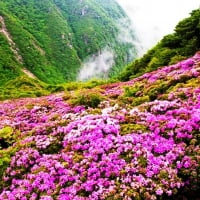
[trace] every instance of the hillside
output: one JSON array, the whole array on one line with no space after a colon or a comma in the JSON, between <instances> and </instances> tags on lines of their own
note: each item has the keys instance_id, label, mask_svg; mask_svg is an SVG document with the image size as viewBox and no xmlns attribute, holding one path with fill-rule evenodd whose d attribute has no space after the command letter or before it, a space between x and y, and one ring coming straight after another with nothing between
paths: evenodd
<instances>
[{"instance_id":1,"label":"hillside","mask_svg":"<svg viewBox=\"0 0 200 200\"><path fill-rule=\"evenodd\" d=\"M174 30L174 33L167 35L156 45L145 54L145 55L129 64L123 71L119 76L120 80L125 81L129 80L134 77L136 77L146 72L152 71L158 68L158 67L176 63L181 60L185 59L193 55L196 51L200 50L200 8L191 12L190 17L184 19L178 23Z\"/></svg>"},{"instance_id":2,"label":"hillside","mask_svg":"<svg viewBox=\"0 0 200 200\"><path fill-rule=\"evenodd\" d=\"M73 82L67 91L44 97L13 100L8 100L0 103L0 158L0 199L18 199L23 200L30 199L51 200L55 199L62 200L99 200L164 199L168 200L187 199L196 200L200 198L200 139L199 135L200 125L200 51L192 57L173 65L163 67L128 81L102 85L85 89Z\"/></svg>"},{"instance_id":3,"label":"hillside","mask_svg":"<svg viewBox=\"0 0 200 200\"><path fill-rule=\"evenodd\" d=\"M107 71L111 76L115 74L128 62L134 57L134 54L130 54L130 50L134 50L133 45L119 40L120 28L118 24L120 20L126 20L129 24L127 16L115 1L111 1L107 3L103 1L93 0L76 1L74 0L46 0L42 1L32 0L2 0L0 3L0 51L1 55L0 62L0 85L6 84L7 82L24 74L29 75L31 73L43 82L54 84L75 80L80 69L82 62L90 56L99 54L107 49L114 54L114 66L111 71ZM130 35L134 38L133 32L129 28Z\"/></svg>"}]
</instances>

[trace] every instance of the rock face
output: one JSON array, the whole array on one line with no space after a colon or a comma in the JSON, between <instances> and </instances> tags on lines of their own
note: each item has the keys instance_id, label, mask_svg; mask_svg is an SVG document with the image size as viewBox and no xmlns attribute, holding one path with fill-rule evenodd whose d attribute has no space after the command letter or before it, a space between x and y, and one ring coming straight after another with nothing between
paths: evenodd
<instances>
[{"instance_id":1,"label":"rock face","mask_svg":"<svg viewBox=\"0 0 200 200\"><path fill-rule=\"evenodd\" d=\"M0 50L4 55L4 59L1 59L0 66L1 74L4 74L0 82L3 84L24 72L19 68L25 68L41 80L48 83L61 83L67 81L75 80L80 69L82 62L89 57L97 54L105 49L110 49L114 54L114 64L109 72L111 76L118 71L135 56L131 52L135 51L134 45L130 42L119 40L121 32L121 28L118 24L119 20L128 19L123 11L115 1L110 2L94 0L89 1L85 0L78 1L72 0L47 0L43 1L31 0L21 0L17 1L9 0L2 0L0 3ZM133 39L134 41L134 35L132 30L127 29Z\"/></svg>"}]
</instances>

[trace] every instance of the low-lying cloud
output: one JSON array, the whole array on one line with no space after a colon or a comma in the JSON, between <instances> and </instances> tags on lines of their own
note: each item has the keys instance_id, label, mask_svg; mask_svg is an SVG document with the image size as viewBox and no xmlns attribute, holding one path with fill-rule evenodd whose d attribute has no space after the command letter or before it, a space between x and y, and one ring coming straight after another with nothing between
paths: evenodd
<instances>
[{"instance_id":1,"label":"low-lying cloud","mask_svg":"<svg viewBox=\"0 0 200 200\"><path fill-rule=\"evenodd\" d=\"M134 33L132 28L131 30L132 27L130 27L131 21L127 18L122 18L120 19L119 19L117 23L119 31L118 38L122 43L134 43L135 39Z\"/></svg>"},{"instance_id":2,"label":"low-lying cloud","mask_svg":"<svg viewBox=\"0 0 200 200\"><path fill-rule=\"evenodd\" d=\"M83 81L93 78L107 78L108 76L108 74L111 68L114 64L114 54L112 50L106 47L104 50L100 51L87 59L83 62L81 69L78 76L78 80Z\"/></svg>"},{"instance_id":3,"label":"low-lying cloud","mask_svg":"<svg viewBox=\"0 0 200 200\"><path fill-rule=\"evenodd\" d=\"M128 44L131 45L129 49L129 53L128 57L129 57L127 61L125 62L129 62L132 61L136 56L137 58L137 52L135 47L139 47L139 41L134 31L132 23L130 19L125 17L120 19L119 19L117 23L118 26L117 27L119 31L118 38L116 39L122 43ZM131 47L132 45L132 49Z\"/></svg>"}]
</instances>

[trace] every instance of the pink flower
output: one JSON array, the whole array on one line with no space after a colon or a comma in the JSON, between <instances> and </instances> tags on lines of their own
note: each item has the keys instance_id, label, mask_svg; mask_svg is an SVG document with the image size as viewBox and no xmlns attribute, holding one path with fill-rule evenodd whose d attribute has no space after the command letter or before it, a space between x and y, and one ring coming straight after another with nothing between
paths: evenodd
<instances>
[{"instance_id":1,"label":"pink flower","mask_svg":"<svg viewBox=\"0 0 200 200\"><path fill-rule=\"evenodd\" d=\"M160 188L159 187L156 191L156 194L160 196L163 194L163 190Z\"/></svg>"}]
</instances>

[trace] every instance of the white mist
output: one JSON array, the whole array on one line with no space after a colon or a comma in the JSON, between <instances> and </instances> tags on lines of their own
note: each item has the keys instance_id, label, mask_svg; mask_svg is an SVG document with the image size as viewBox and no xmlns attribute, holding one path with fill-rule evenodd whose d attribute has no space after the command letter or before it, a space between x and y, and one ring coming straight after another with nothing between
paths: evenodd
<instances>
[{"instance_id":1,"label":"white mist","mask_svg":"<svg viewBox=\"0 0 200 200\"><path fill-rule=\"evenodd\" d=\"M93 78L107 78L110 69L114 64L114 54L111 49L107 48L105 48L105 49L90 57L83 62L82 66L77 79L81 81L84 81Z\"/></svg>"}]
</instances>

